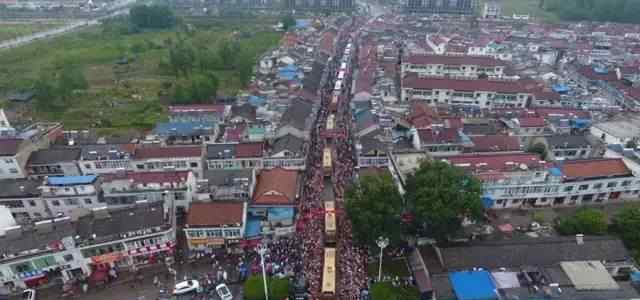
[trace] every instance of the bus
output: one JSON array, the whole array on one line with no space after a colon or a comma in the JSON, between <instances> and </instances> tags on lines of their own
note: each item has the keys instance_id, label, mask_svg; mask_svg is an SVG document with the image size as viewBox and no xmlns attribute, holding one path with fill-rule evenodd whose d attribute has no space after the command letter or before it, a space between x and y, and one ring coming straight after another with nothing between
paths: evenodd
<instances>
[{"instance_id":1,"label":"bus","mask_svg":"<svg viewBox=\"0 0 640 300\"><path fill-rule=\"evenodd\" d=\"M330 103L329 108L331 112L336 112L337 110L339 99L339 92L338 94L334 93L332 96L332 99Z\"/></svg>"},{"instance_id":2,"label":"bus","mask_svg":"<svg viewBox=\"0 0 640 300\"><path fill-rule=\"evenodd\" d=\"M335 203L334 201L324 201L325 211L325 244L335 245L336 241L336 232L337 226L336 222Z\"/></svg>"},{"instance_id":3,"label":"bus","mask_svg":"<svg viewBox=\"0 0 640 300\"><path fill-rule=\"evenodd\" d=\"M327 146L327 147L324 148L323 157L323 161L324 175L325 177L329 177L331 176L332 168L332 153L331 148Z\"/></svg>"},{"instance_id":4,"label":"bus","mask_svg":"<svg viewBox=\"0 0 640 300\"><path fill-rule=\"evenodd\" d=\"M335 116L334 114L330 114L327 119L326 124L326 130L333 130L335 127Z\"/></svg>"},{"instance_id":5,"label":"bus","mask_svg":"<svg viewBox=\"0 0 640 300\"><path fill-rule=\"evenodd\" d=\"M324 262L322 284L321 293L323 299L335 299L336 295L336 248L324 248Z\"/></svg>"},{"instance_id":6,"label":"bus","mask_svg":"<svg viewBox=\"0 0 640 300\"><path fill-rule=\"evenodd\" d=\"M343 86L342 80L338 80L335 82L334 91L334 96L336 93L339 94L342 92L342 84Z\"/></svg>"}]
</instances>

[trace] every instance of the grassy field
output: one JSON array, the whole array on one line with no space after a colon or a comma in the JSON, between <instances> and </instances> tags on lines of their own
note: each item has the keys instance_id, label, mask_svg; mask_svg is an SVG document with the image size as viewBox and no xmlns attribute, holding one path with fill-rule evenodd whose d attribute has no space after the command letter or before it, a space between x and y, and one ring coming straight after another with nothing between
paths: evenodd
<instances>
[{"instance_id":1,"label":"grassy field","mask_svg":"<svg viewBox=\"0 0 640 300\"><path fill-rule=\"evenodd\" d=\"M15 49L0 52L0 95L18 89L31 88L43 69L47 69L63 59L69 59L81 65L90 87L87 92L74 95L64 111L31 111L33 118L64 122L65 128L85 128L89 126L108 132L116 132L130 128L149 129L158 121L165 118L164 105L161 95L170 94L166 87L176 83L177 79L159 67L160 62L168 56L167 39L177 40L177 30L126 34L115 33L111 30L106 30L104 26L98 26L51 40L38 42ZM244 25L240 22L231 22L225 25L209 24L205 21L199 19L197 24L187 33L181 32L180 35L197 47L204 47L215 49L221 41L233 38L238 40L242 48L247 50L256 57L278 44L280 33L265 30L267 24ZM219 71L215 73L220 81L219 94L234 94L242 88L236 74L228 71ZM124 57L128 58L129 64L115 64ZM252 32L252 34L237 34L243 32Z\"/></svg>"},{"instance_id":2,"label":"grassy field","mask_svg":"<svg viewBox=\"0 0 640 300\"><path fill-rule=\"evenodd\" d=\"M0 22L0 41L10 40L21 36L25 36L31 34L55 28L64 24L62 22L58 23L19 23L9 22L11 23Z\"/></svg>"}]
</instances>

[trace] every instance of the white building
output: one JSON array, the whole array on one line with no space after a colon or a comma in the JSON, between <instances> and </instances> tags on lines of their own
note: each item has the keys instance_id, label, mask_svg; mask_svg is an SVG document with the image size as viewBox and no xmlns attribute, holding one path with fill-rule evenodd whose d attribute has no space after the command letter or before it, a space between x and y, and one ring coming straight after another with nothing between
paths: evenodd
<instances>
[{"instance_id":1,"label":"white building","mask_svg":"<svg viewBox=\"0 0 640 300\"><path fill-rule=\"evenodd\" d=\"M48 177L41 188L43 198L51 216L57 216L62 215L67 216L71 216L75 210L80 208L89 209L105 206L103 199L100 196L100 186L97 176L93 175L87 175L83 176L75 176L53 177Z\"/></svg>"},{"instance_id":2,"label":"white building","mask_svg":"<svg viewBox=\"0 0 640 300\"><path fill-rule=\"evenodd\" d=\"M138 148L131 159L131 163L134 172L162 172L169 168L176 171L192 171L195 177L200 178L203 172L203 163L202 158L203 146L176 146L174 147L146 147Z\"/></svg>"},{"instance_id":3,"label":"white building","mask_svg":"<svg viewBox=\"0 0 640 300\"><path fill-rule=\"evenodd\" d=\"M482 74L492 77L502 77L505 69L505 64L497 59L487 56L473 56L451 55L410 55L402 60L401 70L403 75L409 72L424 76L441 76L446 75L451 76L475 78Z\"/></svg>"}]
</instances>

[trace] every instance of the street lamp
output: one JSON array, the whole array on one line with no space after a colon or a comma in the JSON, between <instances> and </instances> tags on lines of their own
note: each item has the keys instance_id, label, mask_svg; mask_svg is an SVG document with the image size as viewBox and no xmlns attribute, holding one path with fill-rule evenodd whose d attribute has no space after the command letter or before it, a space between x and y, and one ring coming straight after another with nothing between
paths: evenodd
<instances>
[{"instance_id":1,"label":"street lamp","mask_svg":"<svg viewBox=\"0 0 640 300\"><path fill-rule=\"evenodd\" d=\"M382 267L383 251L389 244L389 239L385 237L380 236L376 241L377 246L380 248L379 268L378 281L379 282L381 281L382 277Z\"/></svg>"},{"instance_id":2,"label":"street lamp","mask_svg":"<svg viewBox=\"0 0 640 300\"><path fill-rule=\"evenodd\" d=\"M269 300L268 293L267 282L265 266L264 261L264 256L268 250L267 246L265 244L261 243L259 243L256 249L261 258L261 263L263 279L264 286L265 300Z\"/></svg>"}]
</instances>

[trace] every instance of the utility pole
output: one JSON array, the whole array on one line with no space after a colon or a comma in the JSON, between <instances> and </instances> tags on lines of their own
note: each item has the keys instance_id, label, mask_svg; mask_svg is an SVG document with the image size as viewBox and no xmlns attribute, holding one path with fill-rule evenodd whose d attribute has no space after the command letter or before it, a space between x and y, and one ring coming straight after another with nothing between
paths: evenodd
<instances>
[{"instance_id":1,"label":"utility pole","mask_svg":"<svg viewBox=\"0 0 640 300\"><path fill-rule=\"evenodd\" d=\"M263 279L265 298L265 300L269 300L268 293L267 280L265 267L264 260L264 256L266 253L268 249L266 245L262 243L260 243L257 247L257 251L259 254L261 258L261 263Z\"/></svg>"},{"instance_id":2,"label":"utility pole","mask_svg":"<svg viewBox=\"0 0 640 300\"><path fill-rule=\"evenodd\" d=\"M378 282L380 282L382 278L382 268L383 252L384 248L386 248L389 244L389 239L385 237L380 236L376 241L376 243L380 249L379 266Z\"/></svg>"}]
</instances>

